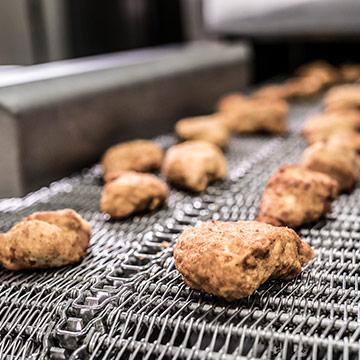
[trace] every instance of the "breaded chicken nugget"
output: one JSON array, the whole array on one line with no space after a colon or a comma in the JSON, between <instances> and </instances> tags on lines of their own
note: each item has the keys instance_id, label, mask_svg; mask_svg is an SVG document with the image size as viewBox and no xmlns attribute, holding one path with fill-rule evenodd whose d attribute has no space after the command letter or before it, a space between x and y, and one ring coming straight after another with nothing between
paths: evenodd
<instances>
[{"instance_id":1,"label":"breaded chicken nugget","mask_svg":"<svg viewBox=\"0 0 360 360\"><path fill-rule=\"evenodd\" d=\"M356 151L348 147L341 146L337 146L333 143L329 142L317 142L307 148L303 154L300 164L304 167L311 170L320 172L328 175L333 179L337 181L340 191L347 191L352 189L357 181L360 171L357 154Z\"/></svg>"},{"instance_id":2,"label":"breaded chicken nugget","mask_svg":"<svg viewBox=\"0 0 360 360\"><path fill-rule=\"evenodd\" d=\"M126 217L134 213L140 212L148 210L151 211L157 208L166 201L168 194L168 190L167 185L153 174L147 174L130 171L124 171L111 181L107 182L104 188L100 203L101 209L113 218L121 218Z\"/></svg>"},{"instance_id":3,"label":"breaded chicken nugget","mask_svg":"<svg viewBox=\"0 0 360 360\"><path fill-rule=\"evenodd\" d=\"M167 151L162 168L162 173L171 183L191 190L197 192L204 191L210 182L225 178L227 168L226 161L219 147L211 143L198 140L196 141L189 141L173 146Z\"/></svg>"},{"instance_id":4,"label":"breaded chicken nugget","mask_svg":"<svg viewBox=\"0 0 360 360\"><path fill-rule=\"evenodd\" d=\"M304 224L313 222L317 220L331 209L331 204L337 195L338 191L338 185L336 181L332 179L327 175L306 169L300 166L292 165L284 165L269 179L262 197L257 220L263 222L277 226L287 226L295 228Z\"/></svg>"},{"instance_id":5,"label":"breaded chicken nugget","mask_svg":"<svg viewBox=\"0 0 360 360\"><path fill-rule=\"evenodd\" d=\"M315 96L320 92L323 86L322 82L319 78L315 77L307 76L303 76L301 77L297 77L291 78L284 83L285 92L288 99L293 100L300 100L313 98Z\"/></svg>"},{"instance_id":6,"label":"breaded chicken nugget","mask_svg":"<svg viewBox=\"0 0 360 360\"><path fill-rule=\"evenodd\" d=\"M326 94L323 101L326 109L360 109L360 85L350 84L341 85L331 88Z\"/></svg>"},{"instance_id":7,"label":"breaded chicken nugget","mask_svg":"<svg viewBox=\"0 0 360 360\"><path fill-rule=\"evenodd\" d=\"M287 130L286 120L285 117L289 110L288 105L284 100L279 99L257 98L246 98L238 94L229 94L221 99L218 104L218 109L221 114L225 114L228 115L221 120L227 125L230 130L236 133L242 133L265 132L279 134L284 134Z\"/></svg>"},{"instance_id":8,"label":"breaded chicken nugget","mask_svg":"<svg viewBox=\"0 0 360 360\"><path fill-rule=\"evenodd\" d=\"M103 157L102 163L105 181L114 177L111 173L120 171L131 170L141 172L148 172L158 170L161 166L163 158L163 149L153 141L145 140L135 140L115 145L107 150Z\"/></svg>"},{"instance_id":9,"label":"breaded chicken nugget","mask_svg":"<svg viewBox=\"0 0 360 360\"><path fill-rule=\"evenodd\" d=\"M187 228L179 237L174 251L175 264L177 269L183 276L184 282L192 288L207 292L224 298L229 301L246 297L250 295L263 283L270 279L278 279L289 280L300 274L302 265L310 261L314 255L313 251L309 245L303 242L292 229L281 227L276 227L263 223L252 221L229 222L214 221L203 223L194 227Z\"/></svg>"},{"instance_id":10,"label":"breaded chicken nugget","mask_svg":"<svg viewBox=\"0 0 360 360\"><path fill-rule=\"evenodd\" d=\"M314 143L314 142L326 140L332 136L351 132L355 132L360 129L360 113L358 110L348 109L343 109L345 110L340 110L328 112L317 115L310 117L305 123L302 132L310 144Z\"/></svg>"},{"instance_id":11,"label":"breaded chicken nugget","mask_svg":"<svg viewBox=\"0 0 360 360\"><path fill-rule=\"evenodd\" d=\"M360 153L360 133L355 132L351 131L352 132L339 133L341 134L334 135L328 138L328 143L333 145L337 147L341 147L350 148L354 150L358 153Z\"/></svg>"},{"instance_id":12,"label":"breaded chicken nugget","mask_svg":"<svg viewBox=\"0 0 360 360\"><path fill-rule=\"evenodd\" d=\"M248 99L246 96L239 93L230 93L225 95L220 98L216 105L216 109L221 113L231 112L233 109L239 106L239 104L245 103L245 105L248 101Z\"/></svg>"},{"instance_id":13,"label":"breaded chicken nugget","mask_svg":"<svg viewBox=\"0 0 360 360\"><path fill-rule=\"evenodd\" d=\"M180 138L184 140L202 140L210 142L222 147L227 146L230 134L226 126L222 123L222 119L223 115L219 114L211 114L213 115L195 117L191 118L186 118L178 121L175 127L175 131Z\"/></svg>"},{"instance_id":14,"label":"breaded chicken nugget","mask_svg":"<svg viewBox=\"0 0 360 360\"><path fill-rule=\"evenodd\" d=\"M338 70L333 66L326 62L322 60L318 60L304 65L298 68L296 72L297 75L305 77L310 77L317 78L321 83L323 87L333 84L340 79L340 75Z\"/></svg>"},{"instance_id":15,"label":"breaded chicken nugget","mask_svg":"<svg viewBox=\"0 0 360 360\"><path fill-rule=\"evenodd\" d=\"M340 68L340 70L341 76L344 81L348 81L351 82L356 81L360 79L360 64L352 63L346 63L348 64L343 64Z\"/></svg>"},{"instance_id":16,"label":"breaded chicken nugget","mask_svg":"<svg viewBox=\"0 0 360 360\"><path fill-rule=\"evenodd\" d=\"M288 96L288 92L285 85L283 84L269 84L271 85L267 85L263 86L258 90L252 94L253 97L258 98L279 99L287 100Z\"/></svg>"},{"instance_id":17,"label":"breaded chicken nugget","mask_svg":"<svg viewBox=\"0 0 360 360\"><path fill-rule=\"evenodd\" d=\"M20 222L16 224L6 233L0 235L0 263L6 268L12 270L44 268L57 267L77 262L84 258L88 246L91 233L91 225L80 217L74 210L68 209L48 212L37 212L25 218Z\"/></svg>"}]
</instances>

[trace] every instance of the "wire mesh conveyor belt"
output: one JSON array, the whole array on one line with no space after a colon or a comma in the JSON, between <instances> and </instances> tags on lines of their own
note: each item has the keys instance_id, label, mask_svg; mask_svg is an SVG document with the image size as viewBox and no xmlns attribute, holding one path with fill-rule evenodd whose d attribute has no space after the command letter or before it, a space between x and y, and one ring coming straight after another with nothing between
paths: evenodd
<instances>
[{"instance_id":1,"label":"wire mesh conveyor belt","mask_svg":"<svg viewBox=\"0 0 360 360\"><path fill-rule=\"evenodd\" d=\"M226 153L229 166L228 180L211 185L203 194L196 195L172 189L167 205L155 212L120 221L109 221L99 208L102 185L100 169L96 166L75 177L64 179L22 199L8 199L0 201L0 231L7 231L14 222L33 212L71 207L93 224L93 235L87 257L80 264L55 270L32 272L12 272L0 269L0 359L6 359L239 359L245 358L268 359L350 359L359 357L360 349L359 273L360 261L360 187L348 195L342 195L335 201L332 212L314 226L300 229L298 234L315 249L315 258L306 266L299 277L291 281L269 281L250 297L233 303L192 290L185 286L174 266L171 247L185 227L206 220L254 220L265 183L281 164L297 162L306 144L298 133L304 118L320 111L320 101L309 103L292 105L290 116L291 134L286 138L258 136L234 137ZM166 148L176 141L171 134L156 138Z\"/></svg>"}]
</instances>

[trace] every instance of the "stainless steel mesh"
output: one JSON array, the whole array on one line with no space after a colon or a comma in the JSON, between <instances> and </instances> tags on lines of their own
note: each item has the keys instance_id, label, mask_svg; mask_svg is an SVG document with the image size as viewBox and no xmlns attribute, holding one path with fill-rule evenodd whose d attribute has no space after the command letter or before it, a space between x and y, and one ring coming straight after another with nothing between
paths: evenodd
<instances>
[{"instance_id":1,"label":"stainless steel mesh","mask_svg":"<svg viewBox=\"0 0 360 360\"><path fill-rule=\"evenodd\" d=\"M75 209L93 225L93 234L90 247L84 261L77 265L54 270L15 273L5 270L0 270L0 359L7 359L169 359L306 359L340 359L357 358L360 353L359 299L360 235L360 187L347 195L341 195L335 202L331 213L313 226L300 228L299 235L315 249L315 258L305 266L301 275L292 281L269 281L250 297L233 303L193 290L185 286L174 267L172 247L181 231L187 226L206 220L251 220L255 218L260 198L267 179L282 163L293 163L297 161L306 145L298 132L303 120L310 115L320 111L319 102L293 105L289 116L292 132L288 137L245 136L233 138L226 154L229 165L228 180L211 185L203 194L195 195L172 188L167 205L153 213L136 216L123 221L111 221L98 209L102 187L100 168L96 166L72 178L64 179L22 199L8 199L0 201L0 231L7 231L14 222L35 211L52 210L68 207ZM177 140L171 135L157 137L158 142L167 147Z\"/></svg>"}]
</instances>

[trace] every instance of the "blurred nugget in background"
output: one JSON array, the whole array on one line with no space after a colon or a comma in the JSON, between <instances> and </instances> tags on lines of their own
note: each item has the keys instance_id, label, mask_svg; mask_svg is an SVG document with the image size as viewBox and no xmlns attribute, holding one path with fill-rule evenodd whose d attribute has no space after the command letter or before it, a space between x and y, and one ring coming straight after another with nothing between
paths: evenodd
<instances>
[{"instance_id":1,"label":"blurred nugget in background","mask_svg":"<svg viewBox=\"0 0 360 360\"><path fill-rule=\"evenodd\" d=\"M216 113L211 115L194 117L181 119L176 123L175 130L177 134L181 140L202 140L210 142L215 144L221 147L225 147L228 143L230 134L228 129L222 121L222 115Z\"/></svg>"},{"instance_id":2,"label":"blurred nugget in background","mask_svg":"<svg viewBox=\"0 0 360 360\"><path fill-rule=\"evenodd\" d=\"M328 91L324 97L324 106L326 110L351 109L356 109L360 110L360 85L350 84L346 84L344 85L340 85L332 88Z\"/></svg>"},{"instance_id":3,"label":"blurred nugget in background","mask_svg":"<svg viewBox=\"0 0 360 360\"><path fill-rule=\"evenodd\" d=\"M308 118L303 126L302 133L310 144L319 141L325 140L335 135L357 132L360 128L360 111L353 109L343 109L314 115Z\"/></svg>"},{"instance_id":4,"label":"blurred nugget in background","mask_svg":"<svg viewBox=\"0 0 360 360\"><path fill-rule=\"evenodd\" d=\"M234 93L223 96L219 101L217 107L220 114L225 114L222 120L233 133L245 133L264 132L276 134L283 134L287 132L286 116L289 109L288 105L285 101L280 99L254 98L246 97L240 94Z\"/></svg>"},{"instance_id":5,"label":"blurred nugget in background","mask_svg":"<svg viewBox=\"0 0 360 360\"><path fill-rule=\"evenodd\" d=\"M356 81L360 79L360 64L352 63L344 63L340 68L340 73L343 81L352 82Z\"/></svg>"}]
</instances>

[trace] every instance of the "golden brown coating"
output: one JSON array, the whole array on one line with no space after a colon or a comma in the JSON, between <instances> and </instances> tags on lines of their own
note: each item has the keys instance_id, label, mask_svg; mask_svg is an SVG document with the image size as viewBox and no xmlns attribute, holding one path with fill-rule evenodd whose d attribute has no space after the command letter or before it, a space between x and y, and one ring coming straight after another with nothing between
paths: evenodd
<instances>
[{"instance_id":1,"label":"golden brown coating","mask_svg":"<svg viewBox=\"0 0 360 360\"><path fill-rule=\"evenodd\" d=\"M281 134L285 133L287 130L286 120L285 118L289 109L288 105L283 99L267 98L246 98L239 94L229 94L221 99L218 104L218 109L221 114L226 114L227 116L222 119L223 123L232 131L238 133L249 133L265 131L270 133Z\"/></svg>"},{"instance_id":2,"label":"golden brown coating","mask_svg":"<svg viewBox=\"0 0 360 360\"><path fill-rule=\"evenodd\" d=\"M230 112L235 108L241 103L247 103L248 99L246 96L239 93L230 93L221 97L217 103L216 107L220 113L224 113Z\"/></svg>"},{"instance_id":3,"label":"golden brown coating","mask_svg":"<svg viewBox=\"0 0 360 360\"><path fill-rule=\"evenodd\" d=\"M317 220L331 209L331 204L338 192L338 185L336 181L332 179L327 175L309 170L300 166L292 165L284 165L269 179L262 197L257 220L263 222L277 226L288 226L294 228Z\"/></svg>"},{"instance_id":4,"label":"golden brown coating","mask_svg":"<svg viewBox=\"0 0 360 360\"><path fill-rule=\"evenodd\" d=\"M173 146L167 151L162 168L162 174L172 183L181 187L189 189L193 191L198 192L205 190L209 183L216 180L223 179L226 175L227 168L226 161L219 147L211 143L199 140L189 141Z\"/></svg>"},{"instance_id":5,"label":"golden brown coating","mask_svg":"<svg viewBox=\"0 0 360 360\"><path fill-rule=\"evenodd\" d=\"M12 227L8 232L0 235L0 263L6 268L12 270L44 268L57 267L77 262L84 258L88 247L91 234L91 225L72 209L64 209L63 210L44 212L37 212L23 219Z\"/></svg>"},{"instance_id":6,"label":"golden brown coating","mask_svg":"<svg viewBox=\"0 0 360 360\"><path fill-rule=\"evenodd\" d=\"M352 132L346 132L331 136L327 141L335 146L340 147L350 148L354 150L358 153L360 153L360 133L351 131Z\"/></svg>"},{"instance_id":7,"label":"golden brown coating","mask_svg":"<svg viewBox=\"0 0 360 360\"><path fill-rule=\"evenodd\" d=\"M318 94L321 90L323 86L322 82L319 78L310 76L304 76L300 77L295 77L290 79L284 83L284 86L287 98L293 100L297 100L308 99L312 98Z\"/></svg>"},{"instance_id":8,"label":"golden brown coating","mask_svg":"<svg viewBox=\"0 0 360 360\"><path fill-rule=\"evenodd\" d=\"M158 170L161 166L163 158L163 149L153 141L145 140L135 140L116 145L108 149L104 155L102 160L102 164L104 172L104 176L105 180L113 178L112 172L116 172L129 170L141 172L148 172Z\"/></svg>"},{"instance_id":9,"label":"golden brown coating","mask_svg":"<svg viewBox=\"0 0 360 360\"><path fill-rule=\"evenodd\" d=\"M331 88L324 97L324 105L326 109L336 110L341 109L360 109L360 85L350 84L346 84Z\"/></svg>"},{"instance_id":10,"label":"golden brown coating","mask_svg":"<svg viewBox=\"0 0 360 360\"><path fill-rule=\"evenodd\" d=\"M318 141L322 141L336 135L352 132L356 132L360 127L360 113L358 110L350 109L345 109L343 110L331 111L310 117L305 123L302 132L310 144Z\"/></svg>"},{"instance_id":11,"label":"golden brown coating","mask_svg":"<svg viewBox=\"0 0 360 360\"><path fill-rule=\"evenodd\" d=\"M280 99L286 100L288 97L288 92L286 86L283 85L285 84L269 84L271 85L267 85L263 86L258 90L252 94L253 97L258 98Z\"/></svg>"},{"instance_id":12,"label":"golden brown coating","mask_svg":"<svg viewBox=\"0 0 360 360\"><path fill-rule=\"evenodd\" d=\"M168 195L168 190L167 185L153 174L147 174L130 171L124 171L111 181L106 183L103 192L100 203L101 209L113 218L121 218L126 217L134 213L150 210L151 211L157 208L164 203Z\"/></svg>"},{"instance_id":13,"label":"golden brown coating","mask_svg":"<svg viewBox=\"0 0 360 360\"><path fill-rule=\"evenodd\" d=\"M300 274L302 265L310 261L314 256L313 251L309 245L303 242L291 228L277 227L262 223L253 221L227 222L213 221L202 223L194 227L188 228L178 238L174 251L175 264L177 269L183 276L184 282L192 288L207 292L224 298L229 301L249 296L263 283L269 279L278 279L289 280Z\"/></svg>"},{"instance_id":14,"label":"golden brown coating","mask_svg":"<svg viewBox=\"0 0 360 360\"><path fill-rule=\"evenodd\" d=\"M335 83L340 79L340 75L338 70L333 66L326 62L321 60L318 60L302 66L296 71L297 75L306 77L310 77L318 79L321 83L323 87L328 86Z\"/></svg>"},{"instance_id":15,"label":"golden brown coating","mask_svg":"<svg viewBox=\"0 0 360 360\"><path fill-rule=\"evenodd\" d=\"M342 79L349 82L356 81L360 79L360 64L352 63L345 63L347 64L343 64L340 68L340 71Z\"/></svg>"},{"instance_id":16,"label":"golden brown coating","mask_svg":"<svg viewBox=\"0 0 360 360\"><path fill-rule=\"evenodd\" d=\"M225 115L219 114L211 114L213 115L195 117L191 118L186 118L178 121L175 127L175 131L180 138L184 140L202 140L210 142L222 147L226 146L228 144L229 136L229 131L226 126L222 122L222 117Z\"/></svg>"},{"instance_id":17,"label":"golden brown coating","mask_svg":"<svg viewBox=\"0 0 360 360\"><path fill-rule=\"evenodd\" d=\"M300 164L304 167L311 170L320 172L328 175L333 179L337 181L340 191L348 191L353 188L358 178L360 171L357 154L356 151L348 147L341 146L337 146L333 143L324 141L326 142L317 142L307 148L303 154Z\"/></svg>"}]
</instances>

